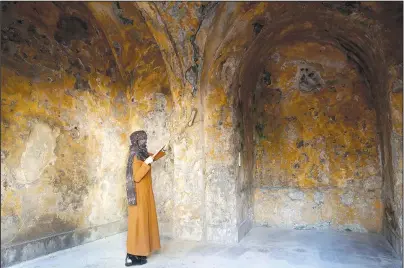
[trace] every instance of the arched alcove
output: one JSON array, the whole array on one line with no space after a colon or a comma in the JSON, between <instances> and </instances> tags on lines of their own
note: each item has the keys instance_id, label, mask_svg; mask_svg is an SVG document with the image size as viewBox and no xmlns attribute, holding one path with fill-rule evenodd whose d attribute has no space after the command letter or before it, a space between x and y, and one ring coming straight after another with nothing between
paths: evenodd
<instances>
[{"instance_id":1,"label":"arched alcove","mask_svg":"<svg viewBox=\"0 0 404 268\"><path fill-rule=\"evenodd\" d=\"M363 17L348 17L343 14L332 14L332 7L322 4L314 4L309 7L303 4L298 8L276 3L268 4L261 3L252 6L227 7L236 10L246 8L245 12L236 19L233 13L219 12L211 33L221 37L221 43L214 39L206 44L206 48L215 53L205 54L205 64L201 79L201 86L204 90L205 112L204 120L205 128L205 150L213 153L214 158L221 158L221 165L207 163L206 170L207 174L220 168L221 172L210 176L226 182L227 188L222 189L223 193L231 192L233 203L227 208L234 206L236 210L229 219L224 221L233 223L233 234L242 238L242 229L253 223L253 200L258 193L253 193L253 170L257 168L254 159L253 134L256 128L254 114L253 91L256 87L257 81L264 79L271 79L271 74L265 72L265 64L272 60L273 49L298 42L317 43L340 51L357 77L364 107L372 107L374 115L371 120L372 130L372 157L379 177L375 179L378 189L378 201L370 205L378 219L377 226L360 230L383 232L390 238L390 242L400 251L401 234L392 239L389 234L400 234L401 227L397 228L400 216L400 202L392 201L397 193L393 186L395 179L392 165L391 156L393 149L390 140L392 134L391 129L389 92L391 91L389 68L397 64L402 55L396 45L388 45L394 33L382 33L380 25L368 13ZM208 209L220 214L223 208L219 209L218 198L212 198L212 205ZM396 211L387 216L385 207L394 207ZM216 197L218 196L217 189L221 189L215 181L212 185ZM220 148L211 144L209 140L220 140ZM243 159L241 167L237 167L239 151ZM387 223L386 218L394 219L392 223ZM207 201L210 193L207 187ZM373 214L368 214L367 219L371 218ZM229 22L223 25L218 22ZM341 173L345 167L340 167ZM209 183L215 179L208 179ZM390 215L397 213L394 217Z\"/></svg>"},{"instance_id":2,"label":"arched alcove","mask_svg":"<svg viewBox=\"0 0 404 268\"><path fill-rule=\"evenodd\" d=\"M305 41L282 45L272 50L257 83L253 95L252 115L254 130L255 161L254 184L254 219L257 224L281 228L295 228L302 229L320 228L376 232L381 231L383 209L381 193L382 185L379 141L376 116L369 90L353 64L348 62L346 55L333 46Z\"/></svg>"}]
</instances>

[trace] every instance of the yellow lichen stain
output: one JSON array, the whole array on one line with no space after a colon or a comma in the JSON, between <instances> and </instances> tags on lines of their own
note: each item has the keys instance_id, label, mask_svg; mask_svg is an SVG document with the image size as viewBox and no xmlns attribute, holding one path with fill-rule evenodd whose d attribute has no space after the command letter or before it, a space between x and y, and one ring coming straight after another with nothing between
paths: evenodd
<instances>
[{"instance_id":1,"label":"yellow lichen stain","mask_svg":"<svg viewBox=\"0 0 404 268\"><path fill-rule=\"evenodd\" d=\"M280 63L270 62L266 68L271 74L272 84L264 88L265 95L257 96L259 111L265 114L256 127L262 128L257 145L257 163L258 173L263 178L279 177L284 184L298 186L302 188L309 188L321 186L331 186L341 187L345 185L347 180L360 180L379 174L380 166L378 159L378 140L376 132L376 121L375 110L369 106L366 97L366 89L354 67L348 64L345 56L335 48L314 43L297 43L277 50L280 56ZM297 63L304 61L317 69L325 83L318 93L303 93L297 87ZM276 186L282 186L261 178L261 183Z\"/></svg>"},{"instance_id":2,"label":"yellow lichen stain","mask_svg":"<svg viewBox=\"0 0 404 268\"><path fill-rule=\"evenodd\" d=\"M125 133L122 133L120 136L122 144L123 143L127 143L129 139L129 134Z\"/></svg>"},{"instance_id":3,"label":"yellow lichen stain","mask_svg":"<svg viewBox=\"0 0 404 268\"><path fill-rule=\"evenodd\" d=\"M88 3L89 8L93 11L98 21L106 31L106 36L110 44L118 44L121 48L120 55L115 53L115 58L124 73L127 80L133 79L133 84L131 89L132 95L138 101L142 102L140 109L150 111L154 105L147 105L146 102L152 104L154 101L145 100L145 98L150 98L150 94L156 92L160 92L164 89L169 89L168 76L160 50L160 45L169 49L167 35L159 31L155 31L153 27L149 29L140 12L133 3L125 2L121 3L126 13L131 14L129 18L133 20L133 24L124 26L117 20L114 14L110 3L93 3Z\"/></svg>"},{"instance_id":4,"label":"yellow lichen stain","mask_svg":"<svg viewBox=\"0 0 404 268\"><path fill-rule=\"evenodd\" d=\"M251 3L246 3L243 9L239 11L243 12L244 11L245 13L242 18L243 20L248 21L252 21L253 19L254 18L263 14L264 14L268 7L268 3L266 2L259 2L259 3L254 5L252 9L251 7Z\"/></svg>"},{"instance_id":5,"label":"yellow lichen stain","mask_svg":"<svg viewBox=\"0 0 404 268\"><path fill-rule=\"evenodd\" d=\"M227 105L227 97L223 88L213 88L209 93L207 97L207 107L208 109L219 110L224 106Z\"/></svg>"},{"instance_id":6,"label":"yellow lichen stain","mask_svg":"<svg viewBox=\"0 0 404 268\"><path fill-rule=\"evenodd\" d=\"M337 210L341 213L338 213L334 219L334 222L339 225L344 225L342 224L350 223L354 222L357 218L356 212L354 208L350 207L346 207L343 209Z\"/></svg>"},{"instance_id":7,"label":"yellow lichen stain","mask_svg":"<svg viewBox=\"0 0 404 268\"><path fill-rule=\"evenodd\" d=\"M28 195L37 196L41 209L37 214L44 214L47 210L58 209L58 218L77 227L83 227L88 221L86 213L77 211L83 208L79 196L84 196L87 190L93 187L88 182L90 176L95 177L93 164L90 159L99 159L105 150L103 141L108 138L104 130L109 129L119 139L118 143L127 146L130 132L144 125L144 116L155 108L157 102L154 93L164 94L168 111L172 108L170 87L165 69L165 65L153 36L146 31L147 25L134 24L138 29L144 27L138 37L133 31L121 28L116 39L122 49L122 58L116 55L117 64L124 73L136 70L132 88L129 88L129 81L123 81L118 75L114 81L104 73L109 67L109 59L104 61L94 53L98 47L91 51L83 51L79 41L73 41L74 47L91 56L91 73L86 74L91 90L75 89L76 78L71 72L55 71L44 72L32 77L26 77L7 65L1 67L2 104L1 109L1 148L9 154L5 161L11 170L19 169L21 156L26 149L26 143L33 125L37 122L42 122L60 130L55 151L57 158L54 164L49 168L52 176L42 174L38 185L29 185L22 190L7 190L4 194L1 209L2 216L24 216L21 207L20 196ZM113 14L100 12L99 23L105 27L107 36L110 40L115 36L113 31L114 27L105 25L111 22ZM28 58L34 55L38 48L33 49L23 48ZM62 56L60 60L67 67L72 59ZM72 138L74 127L78 127L79 137ZM56 195L48 194L50 186ZM64 202L57 202L60 195L63 196ZM105 7L109 9L112 5L107 3ZM137 36L139 42L132 42ZM143 46L136 46L141 42Z\"/></svg>"},{"instance_id":8,"label":"yellow lichen stain","mask_svg":"<svg viewBox=\"0 0 404 268\"><path fill-rule=\"evenodd\" d=\"M206 108L209 112L209 116L207 124L219 125L223 128L229 128L232 126L231 113L230 109L229 100L223 88L219 87L220 88L215 88L211 90L208 94L206 98ZM218 135L221 135L220 131Z\"/></svg>"},{"instance_id":9,"label":"yellow lichen stain","mask_svg":"<svg viewBox=\"0 0 404 268\"><path fill-rule=\"evenodd\" d=\"M293 30L297 30L295 29L299 28L299 25L290 24L290 25L286 27L281 31L280 36L284 36L285 35Z\"/></svg>"},{"instance_id":10,"label":"yellow lichen stain","mask_svg":"<svg viewBox=\"0 0 404 268\"><path fill-rule=\"evenodd\" d=\"M403 136L403 91L396 93L390 93L390 97L392 116L392 127L394 132L399 135Z\"/></svg>"},{"instance_id":11,"label":"yellow lichen stain","mask_svg":"<svg viewBox=\"0 0 404 268\"><path fill-rule=\"evenodd\" d=\"M299 187L304 188L310 188L316 185L316 184L315 180L314 180L303 175L298 175L298 179Z\"/></svg>"},{"instance_id":12,"label":"yellow lichen stain","mask_svg":"<svg viewBox=\"0 0 404 268\"><path fill-rule=\"evenodd\" d=\"M18 194L14 191L10 190L6 190L1 194L5 196L4 197L1 203L1 217L12 215L16 216L21 215L22 208L22 204L20 198L18 198Z\"/></svg>"},{"instance_id":13,"label":"yellow lichen stain","mask_svg":"<svg viewBox=\"0 0 404 268\"><path fill-rule=\"evenodd\" d=\"M375 210L380 211L384 210L383 209L383 204L381 200L378 199L374 200L374 205L373 203Z\"/></svg>"},{"instance_id":14,"label":"yellow lichen stain","mask_svg":"<svg viewBox=\"0 0 404 268\"><path fill-rule=\"evenodd\" d=\"M363 219L364 225L367 224L369 224L370 225L369 230L375 231L376 232L380 232L380 231L382 227L382 222L384 210L384 206L382 201L381 199L378 199L374 200L374 212L373 221L368 221L367 217Z\"/></svg>"}]
</instances>

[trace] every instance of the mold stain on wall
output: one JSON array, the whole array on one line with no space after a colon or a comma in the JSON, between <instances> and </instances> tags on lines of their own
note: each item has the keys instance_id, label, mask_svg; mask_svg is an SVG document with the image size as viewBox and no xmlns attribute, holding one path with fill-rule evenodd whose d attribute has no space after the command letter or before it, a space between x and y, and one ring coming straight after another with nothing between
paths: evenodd
<instances>
[{"instance_id":1,"label":"mold stain on wall","mask_svg":"<svg viewBox=\"0 0 404 268\"><path fill-rule=\"evenodd\" d=\"M347 228L362 231L380 231L382 210L381 189L381 172L379 158L379 140L376 129L376 114L369 97L368 89L352 64L348 62L344 54L332 46L315 43L296 43L279 48L271 56L270 54L265 68L267 72L263 74L257 84L254 94L255 108L255 163L255 219L258 223L268 225L285 225L300 228L309 228L315 225L330 226L337 229ZM272 79L269 84L268 73Z\"/></svg>"},{"instance_id":2,"label":"mold stain on wall","mask_svg":"<svg viewBox=\"0 0 404 268\"><path fill-rule=\"evenodd\" d=\"M161 233L175 238L221 242L237 241L250 229L252 218L260 225L300 228L330 228L352 231L379 231L383 209L400 243L402 199L402 152L396 148L402 148L402 67L400 51L400 12L392 10L398 6L363 2L350 7L344 4L267 2L263 3L142 2L34 3L2 2L2 50L1 187L2 247L72 230L116 222L125 218L126 208L124 177L129 133L143 127L149 134L149 149L153 151L182 125L193 107L199 108L194 124L185 131L164 160L154 163L153 180ZM346 49L359 66L380 85L373 87L378 117L383 121L379 127L381 146L376 131L375 109L361 76L340 51L324 43L298 43L282 46L285 39L323 40ZM257 85L255 81L266 50L281 46L269 54ZM382 162L384 184L383 195L390 200L381 202ZM384 94L388 79L389 103ZM241 168L237 165L239 151L242 155Z\"/></svg>"},{"instance_id":3,"label":"mold stain on wall","mask_svg":"<svg viewBox=\"0 0 404 268\"><path fill-rule=\"evenodd\" d=\"M133 11L132 18L137 24L136 29L121 28L123 33L121 43L109 45L110 32L99 26L109 22L109 16L91 17L86 3L2 3L2 55L1 78L2 87L1 124L1 193L2 246L9 246L69 231L102 225L124 220L126 213L126 194L124 182L126 161L130 133L139 128L146 128L152 140L167 133L166 125L171 107L170 90L161 54L139 13ZM171 221L171 207L166 205L169 196L159 193L166 192L163 185L170 184L170 159L166 160L154 173L163 178L156 186L158 210L163 223ZM105 3L107 9L113 10L112 3ZM151 150L161 145L151 142ZM135 77L131 82L128 73ZM143 124L149 120L154 123Z\"/></svg>"}]
</instances>

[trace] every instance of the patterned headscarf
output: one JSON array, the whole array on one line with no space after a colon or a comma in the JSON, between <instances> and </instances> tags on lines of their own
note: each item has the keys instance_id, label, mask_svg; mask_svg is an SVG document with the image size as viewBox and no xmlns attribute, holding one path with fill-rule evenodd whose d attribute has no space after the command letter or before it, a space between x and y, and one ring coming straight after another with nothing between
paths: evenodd
<instances>
[{"instance_id":1,"label":"patterned headscarf","mask_svg":"<svg viewBox=\"0 0 404 268\"><path fill-rule=\"evenodd\" d=\"M126 181L127 199L129 205L135 205L137 204L135 184L133 178L133 168L134 156L143 161L149 156L146 143L144 145L140 145L139 142L141 140L147 140L147 135L145 131L141 130L133 132L130 136L131 144L129 150L129 155L126 172Z\"/></svg>"}]
</instances>

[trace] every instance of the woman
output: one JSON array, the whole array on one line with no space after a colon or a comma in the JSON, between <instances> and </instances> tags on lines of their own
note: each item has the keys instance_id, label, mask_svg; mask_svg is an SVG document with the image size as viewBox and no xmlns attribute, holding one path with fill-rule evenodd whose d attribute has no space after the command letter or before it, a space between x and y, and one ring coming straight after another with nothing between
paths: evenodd
<instances>
[{"instance_id":1,"label":"woman","mask_svg":"<svg viewBox=\"0 0 404 268\"><path fill-rule=\"evenodd\" d=\"M152 188L151 171L150 164L165 155L163 150L153 158L147 150L147 136L146 132L141 130L131 134L130 139L131 140L130 153L127 166L126 176L128 207L128 221L127 244L127 254L125 261L125 266L140 265L147 263L147 256L154 251L160 249L160 242L158 225L154 197Z\"/></svg>"}]
</instances>

